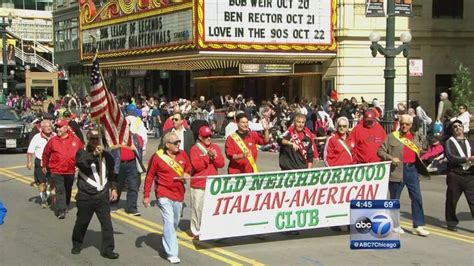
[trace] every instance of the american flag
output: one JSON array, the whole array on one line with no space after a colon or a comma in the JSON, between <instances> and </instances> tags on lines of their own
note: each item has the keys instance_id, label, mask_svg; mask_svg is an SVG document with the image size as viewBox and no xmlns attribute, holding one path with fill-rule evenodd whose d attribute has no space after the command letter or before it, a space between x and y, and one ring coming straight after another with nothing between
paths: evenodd
<instances>
[{"instance_id":1,"label":"american flag","mask_svg":"<svg viewBox=\"0 0 474 266\"><path fill-rule=\"evenodd\" d=\"M98 119L102 125L103 125L108 146L112 148L124 146L131 146L131 138L130 129L128 123L120 109L120 108L113 94L109 92L102 78L98 61L96 58L93 62L91 77L91 94L92 98L91 103L91 115L92 119Z\"/></svg>"}]
</instances>

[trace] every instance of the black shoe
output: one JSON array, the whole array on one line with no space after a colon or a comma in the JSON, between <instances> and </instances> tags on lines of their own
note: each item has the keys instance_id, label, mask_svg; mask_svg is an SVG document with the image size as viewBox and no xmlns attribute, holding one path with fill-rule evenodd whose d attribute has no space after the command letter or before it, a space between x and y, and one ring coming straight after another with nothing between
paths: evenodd
<instances>
[{"instance_id":1,"label":"black shoe","mask_svg":"<svg viewBox=\"0 0 474 266\"><path fill-rule=\"evenodd\" d=\"M447 230L455 232L459 231L458 230L456 226L447 226Z\"/></svg>"},{"instance_id":2,"label":"black shoe","mask_svg":"<svg viewBox=\"0 0 474 266\"><path fill-rule=\"evenodd\" d=\"M119 258L119 254L114 252L109 252L107 253L102 253L101 256L105 258L111 259L115 259Z\"/></svg>"},{"instance_id":3,"label":"black shoe","mask_svg":"<svg viewBox=\"0 0 474 266\"><path fill-rule=\"evenodd\" d=\"M65 213L60 213L57 215L58 219L65 219L65 215L66 217Z\"/></svg>"},{"instance_id":4,"label":"black shoe","mask_svg":"<svg viewBox=\"0 0 474 266\"><path fill-rule=\"evenodd\" d=\"M75 247L74 246L71 250L71 254L72 254L76 255L81 253L81 248Z\"/></svg>"}]
</instances>

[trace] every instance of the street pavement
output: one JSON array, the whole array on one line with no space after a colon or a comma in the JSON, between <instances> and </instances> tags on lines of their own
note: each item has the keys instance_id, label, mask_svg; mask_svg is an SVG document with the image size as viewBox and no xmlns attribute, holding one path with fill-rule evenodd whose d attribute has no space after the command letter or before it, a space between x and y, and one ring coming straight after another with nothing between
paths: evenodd
<instances>
[{"instance_id":1,"label":"street pavement","mask_svg":"<svg viewBox=\"0 0 474 266\"><path fill-rule=\"evenodd\" d=\"M474 224L465 197L460 198L457 211L460 221L458 233L447 231L444 226L445 176L433 176L431 180L421 180L422 191L427 228L432 234L426 238L410 234L411 222L411 209L407 189L404 190L401 201L401 225L407 232L401 236L401 249L388 251L354 251L349 248L349 232L335 232L327 228L303 231L297 236L278 233L268 235L264 240L251 237L228 238L218 242L214 241L202 242L193 240L187 233L189 229L190 209L186 207L180 226L179 239L181 264L188 265L383 265L474 265ZM81 255L71 255L71 235L75 220L76 210L74 203L65 220L58 220L50 209L41 209L37 201L38 193L36 188L29 185L33 179L33 173L25 168L26 154L17 152L1 152L0 157L0 198L9 210L4 224L0 226L0 265L149 265L153 263L167 264L161 244L162 220L158 207L154 204L146 209L141 205L143 185L140 192L139 207L143 215L139 217L130 216L121 210L112 216L113 221L116 250L120 255L119 260L108 260L100 256L101 235L99 221L94 217L89 226ZM261 171L278 171L278 153L260 152L258 162ZM157 139L150 139L148 146L147 161L158 145ZM189 207L189 193L185 201ZM122 195L122 208L126 195Z\"/></svg>"}]
</instances>

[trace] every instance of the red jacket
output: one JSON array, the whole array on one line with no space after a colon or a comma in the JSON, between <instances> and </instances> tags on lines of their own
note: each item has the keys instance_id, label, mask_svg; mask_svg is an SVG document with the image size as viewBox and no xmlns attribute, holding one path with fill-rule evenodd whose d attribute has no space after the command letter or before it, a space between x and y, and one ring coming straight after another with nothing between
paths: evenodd
<instances>
[{"instance_id":1,"label":"red jacket","mask_svg":"<svg viewBox=\"0 0 474 266\"><path fill-rule=\"evenodd\" d=\"M364 122L361 122L354 128L347 142L353 147L353 163L365 163L380 162L380 158L377 154L378 149L382 144L387 136L385 131L381 125L377 122L375 122L374 126L371 128L364 127Z\"/></svg>"},{"instance_id":2,"label":"red jacket","mask_svg":"<svg viewBox=\"0 0 474 266\"><path fill-rule=\"evenodd\" d=\"M49 168L51 173L55 174L64 175L70 175L75 173L76 155L78 151L84 148L84 146L81 141L72 131L68 131L66 139L59 136L55 136L50 139L46 145L43 152L42 159L42 166Z\"/></svg>"},{"instance_id":3,"label":"red jacket","mask_svg":"<svg viewBox=\"0 0 474 266\"><path fill-rule=\"evenodd\" d=\"M328 138L324 150L324 161L327 166L339 166L348 165L352 164L353 159L350 153L346 149L340 141L341 140L340 136L337 132L336 134ZM348 149L352 150L352 148L346 141Z\"/></svg>"},{"instance_id":4,"label":"red jacket","mask_svg":"<svg viewBox=\"0 0 474 266\"><path fill-rule=\"evenodd\" d=\"M230 174L249 173L253 173L253 169L249 162L247 158L243 158L238 160L234 160L233 157L234 154L243 154L243 152L232 138L230 135L226 140L225 147L225 151L226 155L229 160L228 173ZM260 135L253 131L249 131L247 135L243 139L244 143L246 144L248 148L251 152L256 163L257 160L258 152L257 148L257 144L261 145L265 144L263 139Z\"/></svg>"},{"instance_id":5,"label":"red jacket","mask_svg":"<svg viewBox=\"0 0 474 266\"><path fill-rule=\"evenodd\" d=\"M155 193L158 198L165 197L171 200L182 202L184 199L185 188L182 180L176 179L177 173L155 153L150 159L149 166L145 182L144 191L144 198L149 198L153 181L155 184ZM189 158L184 151L180 151L176 156L174 160L181 165L186 173L191 173L192 169Z\"/></svg>"},{"instance_id":6,"label":"red jacket","mask_svg":"<svg viewBox=\"0 0 474 266\"><path fill-rule=\"evenodd\" d=\"M191 149L191 162L194 171L193 176L194 178L191 179L190 186L194 188L205 188L206 184L206 177L209 176L218 174L218 168L223 168L225 164L224 158L222 153L218 145L211 143L209 147L207 147L201 142L202 146L208 148L206 149L212 148L216 151L216 155L215 159L211 161L210 157L204 154L198 146L194 145Z\"/></svg>"}]
</instances>

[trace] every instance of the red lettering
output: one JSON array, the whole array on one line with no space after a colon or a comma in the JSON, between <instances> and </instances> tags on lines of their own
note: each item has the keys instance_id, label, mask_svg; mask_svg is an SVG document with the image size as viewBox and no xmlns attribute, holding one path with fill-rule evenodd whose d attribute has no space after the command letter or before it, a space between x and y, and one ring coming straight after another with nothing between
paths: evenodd
<instances>
[{"instance_id":1,"label":"red lettering","mask_svg":"<svg viewBox=\"0 0 474 266\"><path fill-rule=\"evenodd\" d=\"M248 207L249 200L250 196L248 195L246 195L244 200L244 204L243 207L242 212L248 212L252 211L252 209Z\"/></svg>"},{"instance_id":2,"label":"red lettering","mask_svg":"<svg viewBox=\"0 0 474 266\"><path fill-rule=\"evenodd\" d=\"M303 205L307 204L311 206L313 206L315 201L316 195L318 190L314 188L310 196L309 193L309 191L307 190L304 191L303 198Z\"/></svg>"},{"instance_id":3,"label":"red lettering","mask_svg":"<svg viewBox=\"0 0 474 266\"><path fill-rule=\"evenodd\" d=\"M357 186L353 186L349 188L349 190L346 195L346 202L350 202L350 200L354 199L351 195L351 193L353 189L357 189Z\"/></svg>"},{"instance_id":4,"label":"red lettering","mask_svg":"<svg viewBox=\"0 0 474 266\"><path fill-rule=\"evenodd\" d=\"M332 187L330 189L329 188L328 197L326 201L326 204L331 204L329 203L335 204L337 203L335 199L335 196L338 191L338 187Z\"/></svg>"},{"instance_id":5,"label":"red lettering","mask_svg":"<svg viewBox=\"0 0 474 266\"><path fill-rule=\"evenodd\" d=\"M272 204L272 209L278 208L282 208L286 193L284 190L281 194L277 192L274 195L273 201Z\"/></svg>"},{"instance_id":6,"label":"red lettering","mask_svg":"<svg viewBox=\"0 0 474 266\"><path fill-rule=\"evenodd\" d=\"M375 190L373 185L369 185L368 188L367 195L366 199L375 199L379 188L379 184L375 184Z\"/></svg>"},{"instance_id":7,"label":"red lettering","mask_svg":"<svg viewBox=\"0 0 474 266\"><path fill-rule=\"evenodd\" d=\"M233 213L235 209L237 209L237 213L240 213L241 211L241 196L237 196L232 207L229 212L229 214Z\"/></svg>"},{"instance_id":8,"label":"red lettering","mask_svg":"<svg viewBox=\"0 0 474 266\"><path fill-rule=\"evenodd\" d=\"M317 205L323 205L324 203L324 199L322 199L326 196L325 192L327 189L328 188L323 188L318 192L320 192L318 196Z\"/></svg>"},{"instance_id":9,"label":"red lettering","mask_svg":"<svg viewBox=\"0 0 474 266\"><path fill-rule=\"evenodd\" d=\"M220 213L219 211L221 204L223 198L218 198L217 201L217 205L213 214L213 216L219 215Z\"/></svg>"},{"instance_id":10,"label":"red lettering","mask_svg":"<svg viewBox=\"0 0 474 266\"><path fill-rule=\"evenodd\" d=\"M223 199L225 202L224 211L223 209L223 214L227 214L228 213L228 209L230 200L234 198L234 196L231 196L227 197L223 198Z\"/></svg>"},{"instance_id":11,"label":"red lettering","mask_svg":"<svg viewBox=\"0 0 474 266\"><path fill-rule=\"evenodd\" d=\"M344 187L341 187L340 197L338 202L339 204L344 203L344 199L345 191L347 187L346 186L342 186Z\"/></svg>"},{"instance_id":12,"label":"red lettering","mask_svg":"<svg viewBox=\"0 0 474 266\"><path fill-rule=\"evenodd\" d=\"M289 205L290 208L293 207L294 202L298 208L300 205L300 190L297 190L294 195Z\"/></svg>"},{"instance_id":13,"label":"red lettering","mask_svg":"<svg viewBox=\"0 0 474 266\"><path fill-rule=\"evenodd\" d=\"M260 210L262 210L264 207L265 206L267 210L269 210L271 206L271 195L272 195L271 193L267 193L265 196L265 197L259 209Z\"/></svg>"},{"instance_id":14,"label":"red lettering","mask_svg":"<svg viewBox=\"0 0 474 266\"><path fill-rule=\"evenodd\" d=\"M258 209L258 205L260 201L260 198L262 194L261 193L257 193L259 194L256 194L256 199L254 205L254 207L252 211L257 211Z\"/></svg>"},{"instance_id":15,"label":"red lettering","mask_svg":"<svg viewBox=\"0 0 474 266\"><path fill-rule=\"evenodd\" d=\"M357 194L356 199L362 200L365 199L365 185L362 185L359 189L358 193Z\"/></svg>"}]
</instances>

